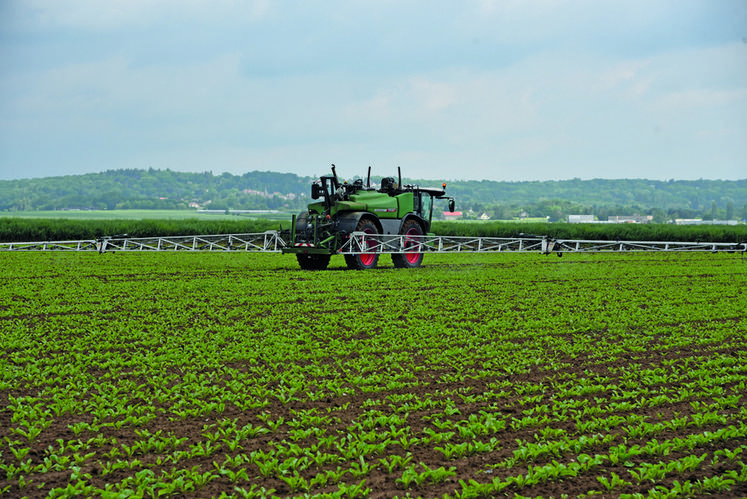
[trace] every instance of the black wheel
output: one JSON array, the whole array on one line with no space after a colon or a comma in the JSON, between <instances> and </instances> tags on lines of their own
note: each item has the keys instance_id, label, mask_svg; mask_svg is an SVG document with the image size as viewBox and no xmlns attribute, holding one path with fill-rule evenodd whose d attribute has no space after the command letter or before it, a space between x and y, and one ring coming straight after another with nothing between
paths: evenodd
<instances>
[{"instance_id":1,"label":"black wheel","mask_svg":"<svg viewBox=\"0 0 747 499\"><path fill-rule=\"evenodd\" d=\"M325 270L330 262L331 255L319 254L296 254L298 263L303 270Z\"/></svg>"},{"instance_id":2,"label":"black wheel","mask_svg":"<svg viewBox=\"0 0 747 499\"><path fill-rule=\"evenodd\" d=\"M345 260L349 269L358 270L363 270L375 268L377 265L379 257L379 253L360 253L358 254L351 254L345 255ZM378 231L374 223L365 218L360 220L356 228L356 231L368 234L378 234ZM373 250L376 245L376 241L368 241L368 249Z\"/></svg>"},{"instance_id":3,"label":"black wheel","mask_svg":"<svg viewBox=\"0 0 747 499\"><path fill-rule=\"evenodd\" d=\"M403 224L400 234L404 236L404 247L405 253L397 254L392 254L392 260L395 268L416 268L420 266L424 258L424 254L416 251L419 241L419 236L423 235L422 227L414 220L409 220Z\"/></svg>"}]
</instances>

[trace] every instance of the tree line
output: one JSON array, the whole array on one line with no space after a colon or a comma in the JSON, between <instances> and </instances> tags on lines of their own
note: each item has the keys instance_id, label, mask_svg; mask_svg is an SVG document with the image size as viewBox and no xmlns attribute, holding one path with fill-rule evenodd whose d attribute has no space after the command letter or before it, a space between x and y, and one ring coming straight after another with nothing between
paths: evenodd
<instances>
[{"instance_id":1,"label":"tree line","mask_svg":"<svg viewBox=\"0 0 747 499\"><path fill-rule=\"evenodd\" d=\"M478 181L403 178L403 183L425 186L437 186L446 180L448 193L456 197L458 209L468 218L488 217L492 219L508 220L526 217L541 217L556 221L565 220L568 214L591 214L604 221L611 215L651 215L657 223L679 218L747 219L747 179L733 181L719 180L685 180L607 179L509 182L484 180ZM269 209L292 212L301 211L309 201L310 184L316 179L288 173L253 171L242 175L182 172L152 169L111 170L90 174L0 181L0 212L79 209L113 210L118 209L184 209L197 206L210 209ZM375 183L382 177L373 177Z\"/></svg>"}]
</instances>

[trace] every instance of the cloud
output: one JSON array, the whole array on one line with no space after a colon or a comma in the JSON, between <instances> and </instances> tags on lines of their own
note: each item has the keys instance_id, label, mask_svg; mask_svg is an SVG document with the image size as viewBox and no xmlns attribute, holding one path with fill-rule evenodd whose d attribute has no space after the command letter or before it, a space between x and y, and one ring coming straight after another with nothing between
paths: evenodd
<instances>
[{"instance_id":1,"label":"cloud","mask_svg":"<svg viewBox=\"0 0 747 499\"><path fill-rule=\"evenodd\" d=\"M227 22L231 24L238 22L253 22L266 16L270 10L270 0L214 0L207 2L200 0L108 0L104 3L96 0L67 0L63 2L52 0L25 0L26 7L32 14L35 28L41 30L68 29L101 32L147 27L163 23L175 23L197 21L204 23Z\"/></svg>"},{"instance_id":2,"label":"cloud","mask_svg":"<svg viewBox=\"0 0 747 499\"><path fill-rule=\"evenodd\" d=\"M68 2L11 3L15 23L4 22L0 53L6 70L0 76L0 169L38 173L54 168L94 171L116 167L145 167L241 172L252 169L271 169L309 175L325 170L327 164L392 167L399 163L414 177L521 179L538 178L649 176L698 178L705 175L701 166L719 148L724 152L706 172L728 178L743 178L744 140L746 125L747 43L720 40L719 10L707 2L595 2L584 0L501 2L354 2L306 3L133 1L105 3L75 0ZM687 32L699 15L709 22Z\"/></svg>"},{"instance_id":3,"label":"cloud","mask_svg":"<svg viewBox=\"0 0 747 499\"><path fill-rule=\"evenodd\" d=\"M657 105L661 110L670 111L680 110L686 112L692 112L698 108L709 109L719 109L724 110L727 108L740 109L744 109L747 104L747 88L743 89L725 90L713 90L707 89L673 92L661 97L657 103Z\"/></svg>"},{"instance_id":4,"label":"cloud","mask_svg":"<svg viewBox=\"0 0 747 499\"><path fill-rule=\"evenodd\" d=\"M421 77L415 77L410 80L411 93L414 99L419 102L419 107L428 114L433 113L440 113L457 104L457 92L453 83L444 83Z\"/></svg>"}]
</instances>

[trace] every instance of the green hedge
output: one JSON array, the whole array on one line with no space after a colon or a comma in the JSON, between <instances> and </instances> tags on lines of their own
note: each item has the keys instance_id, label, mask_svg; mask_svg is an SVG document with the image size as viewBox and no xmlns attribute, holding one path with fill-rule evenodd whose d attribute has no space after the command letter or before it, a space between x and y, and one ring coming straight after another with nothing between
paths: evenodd
<instances>
[{"instance_id":1,"label":"green hedge","mask_svg":"<svg viewBox=\"0 0 747 499\"><path fill-rule=\"evenodd\" d=\"M263 232L267 230L280 228L280 223L276 221L258 220L225 220L207 221L194 219L176 220L151 219L137 220L86 220L52 219L0 218L0 242L24 242L93 239L104 236L127 234L131 237L141 237L189 235ZM287 222L284 228L289 228Z\"/></svg>"},{"instance_id":2,"label":"green hedge","mask_svg":"<svg viewBox=\"0 0 747 499\"><path fill-rule=\"evenodd\" d=\"M139 220L86 220L52 219L0 218L0 242L62 241L67 240L94 239L104 236L127 234L132 237L141 237L262 232L280 228L281 222L264 220L225 220L207 221L194 219L178 220L149 219ZM459 222L434 222L432 231L439 235L485 237L518 237L522 235L548 236L565 239L665 241L747 242L747 225L734 226L714 225L684 226L661 224L567 224L492 222L469 223ZM287 221L282 228L289 228Z\"/></svg>"},{"instance_id":3,"label":"green hedge","mask_svg":"<svg viewBox=\"0 0 747 499\"><path fill-rule=\"evenodd\" d=\"M607 224L525 223L498 222L476 223L450 222L434 222L432 231L439 235L486 237L517 237L525 235L547 236L564 239L651 241L666 241L741 242L747 241L747 225L728 226L724 225L694 225L646 224Z\"/></svg>"}]
</instances>

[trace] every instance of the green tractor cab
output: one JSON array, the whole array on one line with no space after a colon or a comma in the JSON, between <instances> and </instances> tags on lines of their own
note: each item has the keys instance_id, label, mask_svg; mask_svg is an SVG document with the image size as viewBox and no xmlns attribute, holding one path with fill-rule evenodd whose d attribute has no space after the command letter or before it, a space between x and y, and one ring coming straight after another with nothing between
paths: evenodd
<instances>
[{"instance_id":1,"label":"green tractor cab","mask_svg":"<svg viewBox=\"0 0 747 499\"><path fill-rule=\"evenodd\" d=\"M311 185L311 197L314 201L308 205L308 209L293 219L290 245L284 248L283 253L296 254L300 267L307 270L321 270L327 267L332 255L340 253L354 232L370 235L403 235L398 251L392 253L393 265L398 268L412 268L420 266L424 255L418 248L418 241L430 232L434 199L448 199L450 211L454 211L454 199L445 195L445 184L440 188L423 188L412 185L402 186L401 173L398 168L398 179L383 177L379 190L370 186L370 166L365 187L362 178L351 183L339 181L333 164L332 175L323 176ZM380 255L376 251L376 238L366 238L367 251L360 253L344 253L348 268L362 270L376 267Z\"/></svg>"}]
</instances>

